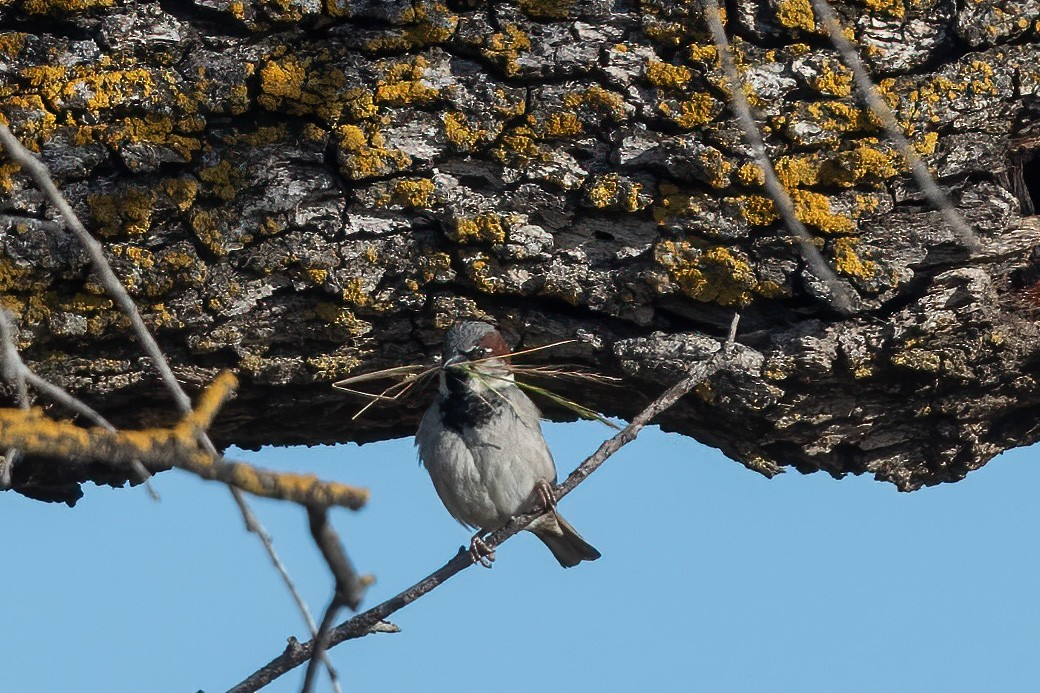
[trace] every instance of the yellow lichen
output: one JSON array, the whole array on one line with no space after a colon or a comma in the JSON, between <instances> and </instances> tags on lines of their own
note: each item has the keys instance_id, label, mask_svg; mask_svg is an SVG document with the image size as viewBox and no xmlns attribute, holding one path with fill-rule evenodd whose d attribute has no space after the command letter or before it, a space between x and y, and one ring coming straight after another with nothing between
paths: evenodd
<instances>
[{"instance_id":1,"label":"yellow lichen","mask_svg":"<svg viewBox=\"0 0 1040 693\"><path fill-rule=\"evenodd\" d=\"M385 79L379 82L376 88L374 98L375 102L398 106L429 103L439 98L439 90L435 89L424 84L422 80L426 70L429 66L429 62L421 56L416 56L414 59L391 63L385 70Z\"/></svg>"},{"instance_id":2,"label":"yellow lichen","mask_svg":"<svg viewBox=\"0 0 1040 693\"><path fill-rule=\"evenodd\" d=\"M302 95L302 86L306 76L307 64L291 54L278 61L267 62L260 70L260 88L265 94L275 97L299 100Z\"/></svg>"},{"instance_id":3,"label":"yellow lichen","mask_svg":"<svg viewBox=\"0 0 1040 693\"><path fill-rule=\"evenodd\" d=\"M850 217L832 212L828 198L823 194L801 189L787 190L794 205L796 218L803 223L828 233L837 233L853 231L856 227L855 221ZM780 216L772 199L759 195L752 194L735 198L746 221L751 224L759 226L767 226L779 220Z\"/></svg>"},{"instance_id":4,"label":"yellow lichen","mask_svg":"<svg viewBox=\"0 0 1040 693\"><path fill-rule=\"evenodd\" d=\"M687 86L692 76L691 71L685 66L650 60L647 65L645 74L648 82L653 86L670 89L681 89Z\"/></svg>"},{"instance_id":5,"label":"yellow lichen","mask_svg":"<svg viewBox=\"0 0 1040 693\"><path fill-rule=\"evenodd\" d=\"M823 94L836 97L846 97L852 93L853 85L853 78L852 71L835 58L824 62L819 72L808 79L809 86Z\"/></svg>"},{"instance_id":6,"label":"yellow lichen","mask_svg":"<svg viewBox=\"0 0 1040 693\"><path fill-rule=\"evenodd\" d=\"M176 178L168 178L163 180L160 187L170 200L174 203L178 210L185 211L192 206L196 198L198 191L198 184L195 178L187 176L183 176Z\"/></svg>"},{"instance_id":7,"label":"yellow lichen","mask_svg":"<svg viewBox=\"0 0 1040 693\"><path fill-rule=\"evenodd\" d=\"M402 151L387 148L382 134L373 127L367 131L356 125L346 125L337 129L338 143L342 155L341 162L341 170L346 177L352 180L364 179L387 174L404 169L411 163L410 157Z\"/></svg>"},{"instance_id":8,"label":"yellow lichen","mask_svg":"<svg viewBox=\"0 0 1040 693\"><path fill-rule=\"evenodd\" d=\"M582 123L578 117L572 112L567 111L551 113L537 122L537 128L542 138L553 138L570 137L581 134L584 128Z\"/></svg>"},{"instance_id":9,"label":"yellow lichen","mask_svg":"<svg viewBox=\"0 0 1040 693\"><path fill-rule=\"evenodd\" d=\"M689 59L694 62L704 63L710 65L715 65L717 61L717 48L712 44L704 44L692 43L688 49Z\"/></svg>"},{"instance_id":10,"label":"yellow lichen","mask_svg":"<svg viewBox=\"0 0 1040 693\"><path fill-rule=\"evenodd\" d=\"M7 258L0 258L0 292L6 292L14 290L24 290L32 274L31 268L18 265Z\"/></svg>"},{"instance_id":11,"label":"yellow lichen","mask_svg":"<svg viewBox=\"0 0 1040 693\"><path fill-rule=\"evenodd\" d=\"M858 239L851 237L843 237L835 240L833 248L834 252L834 266L840 272L849 276L865 279L870 279L877 275L878 268L877 264L870 260L864 260L857 254L855 249L858 244Z\"/></svg>"},{"instance_id":12,"label":"yellow lichen","mask_svg":"<svg viewBox=\"0 0 1040 693\"><path fill-rule=\"evenodd\" d=\"M489 134L487 130L471 127L468 123L465 115L457 111L450 111L442 114L443 131L446 139L462 151L471 151L477 143L487 138Z\"/></svg>"},{"instance_id":13,"label":"yellow lichen","mask_svg":"<svg viewBox=\"0 0 1040 693\"><path fill-rule=\"evenodd\" d=\"M207 192L211 193L226 201L233 201L243 184L243 176L228 160L222 160L213 166L202 168L197 176L208 185Z\"/></svg>"},{"instance_id":14,"label":"yellow lichen","mask_svg":"<svg viewBox=\"0 0 1040 693\"><path fill-rule=\"evenodd\" d=\"M110 7L115 4L115 0L22 0L22 5L27 14L34 15L67 15L90 10L99 7Z\"/></svg>"},{"instance_id":15,"label":"yellow lichen","mask_svg":"<svg viewBox=\"0 0 1040 693\"><path fill-rule=\"evenodd\" d=\"M660 112L682 128L687 129L692 129L711 122L715 112L716 102L708 93L694 93L689 99L677 102L673 106L663 101L658 107Z\"/></svg>"},{"instance_id":16,"label":"yellow lichen","mask_svg":"<svg viewBox=\"0 0 1040 693\"><path fill-rule=\"evenodd\" d=\"M348 334L361 336L370 330L371 324L359 319L349 308L331 303L325 302L320 302L315 305L314 310L315 315L324 322L335 327L344 328Z\"/></svg>"},{"instance_id":17,"label":"yellow lichen","mask_svg":"<svg viewBox=\"0 0 1040 693\"><path fill-rule=\"evenodd\" d=\"M192 229L198 239L210 252L219 257L225 256L228 251L216 220L212 212L204 209L195 209L192 214L190 221Z\"/></svg>"},{"instance_id":18,"label":"yellow lichen","mask_svg":"<svg viewBox=\"0 0 1040 693\"><path fill-rule=\"evenodd\" d=\"M624 99L621 95L596 85L587 88L565 94L562 99L564 107L568 109L584 108L594 113L611 118L614 122L619 122L625 118L626 112Z\"/></svg>"},{"instance_id":19,"label":"yellow lichen","mask_svg":"<svg viewBox=\"0 0 1040 693\"><path fill-rule=\"evenodd\" d=\"M483 242L484 243L503 243L506 238L506 230L511 219L495 213L488 213L469 217L460 217L455 219L453 226L449 233L449 238L457 243L464 244Z\"/></svg>"},{"instance_id":20,"label":"yellow lichen","mask_svg":"<svg viewBox=\"0 0 1040 693\"><path fill-rule=\"evenodd\" d=\"M815 16L809 0L778 0L776 7L776 16L779 23L785 27L807 31L815 31Z\"/></svg>"},{"instance_id":21,"label":"yellow lichen","mask_svg":"<svg viewBox=\"0 0 1040 693\"><path fill-rule=\"evenodd\" d=\"M864 0L864 4L869 11L880 16L901 19L905 17L906 13L906 8L903 0Z\"/></svg>"},{"instance_id":22,"label":"yellow lichen","mask_svg":"<svg viewBox=\"0 0 1040 693\"><path fill-rule=\"evenodd\" d=\"M349 374L363 364L356 356L343 354L322 354L317 356L306 357L305 363L315 370L315 377L324 380L332 380L342 378Z\"/></svg>"},{"instance_id":23,"label":"yellow lichen","mask_svg":"<svg viewBox=\"0 0 1040 693\"><path fill-rule=\"evenodd\" d=\"M366 42L365 47L368 51L383 53L401 53L448 41L455 32L460 18L450 11L448 7L439 1L431 3L413 3L412 6L403 10L398 20L405 24L396 32L382 32L376 37ZM349 14L342 5L342 0L327 0L328 13L332 16L345 16Z\"/></svg>"},{"instance_id":24,"label":"yellow lichen","mask_svg":"<svg viewBox=\"0 0 1040 693\"><path fill-rule=\"evenodd\" d=\"M344 282L341 297L344 302L358 307L362 307L371 304L371 298L366 291L362 279L358 278L351 278Z\"/></svg>"},{"instance_id":25,"label":"yellow lichen","mask_svg":"<svg viewBox=\"0 0 1040 693\"><path fill-rule=\"evenodd\" d=\"M117 193L90 195L87 199L87 203L95 222L95 228L98 234L104 237L113 237L121 234L134 235L144 235L149 231L157 195L155 191L135 186L131 186Z\"/></svg>"},{"instance_id":26,"label":"yellow lichen","mask_svg":"<svg viewBox=\"0 0 1040 693\"><path fill-rule=\"evenodd\" d=\"M386 203L408 208L421 209L430 207L434 203L433 196L436 186L432 180L424 178L396 180Z\"/></svg>"},{"instance_id":27,"label":"yellow lichen","mask_svg":"<svg viewBox=\"0 0 1040 693\"><path fill-rule=\"evenodd\" d=\"M585 199L591 206L601 209L614 209L629 212L634 212L644 208L649 204L649 199L642 194L643 186L639 183L635 183L623 178L619 174L611 172L594 176L585 193Z\"/></svg>"},{"instance_id":28,"label":"yellow lichen","mask_svg":"<svg viewBox=\"0 0 1040 693\"><path fill-rule=\"evenodd\" d=\"M329 63L330 57L322 53L317 56L302 58L289 54L271 59L260 68L260 92L256 100L259 105L271 111L283 111L293 115L316 115L327 123L338 122L345 111L351 115L358 106L356 100L368 91L358 88L347 88L347 78L341 69Z\"/></svg>"},{"instance_id":29,"label":"yellow lichen","mask_svg":"<svg viewBox=\"0 0 1040 693\"><path fill-rule=\"evenodd\" d=\"M486 57L500 61L507 76L516 76L520 71L518 60L521 53L530 50L532 45L529 37L516 24L509 24L504 27L503 31L492 34L487 40L481 51Z\"/></svg>"},{"instance_id":30,"label":"yellow lichen","mask_svg":"<svg viewBox=\"0 0 1040 693\"><path fill-rule=\"evenodd\" d=\"M759 283L747 258L738 252L722 246L716 246L705 249L699 248L686 241L661 241L654 248L654 258L667 272L670 279L679 290L694 300L717 303L724 306L745 306L750 303Z\"/></svg>"}]
</instances>

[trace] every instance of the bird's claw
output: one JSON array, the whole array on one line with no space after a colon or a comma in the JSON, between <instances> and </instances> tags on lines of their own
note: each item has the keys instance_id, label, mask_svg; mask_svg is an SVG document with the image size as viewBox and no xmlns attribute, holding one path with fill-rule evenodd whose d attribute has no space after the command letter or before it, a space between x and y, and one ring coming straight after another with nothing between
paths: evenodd
<instances>
[{"instance_id":1,"label":"bird's claw","mask_svg":"<svg viewBox=\"0 0 1040 693\"><path fill-rule=\"evenodd\" d=\"M557 503L556 498L552 484L544 480L540 480L536 483L535 490L539 497L544 512L555 511Z\"/></svg>"},{"instance_id":2,"label":"bird's claw","mask_svg":"<svg viewBox=\"0 0 1040 693\"><path fill-rule=\"evenodd\" d=\"M486 568L491 568L495 558L495 551L485 543L478 533L471 540L469 552L471 558L474 563L478 563Z\"/></svg>"}]
</instances>

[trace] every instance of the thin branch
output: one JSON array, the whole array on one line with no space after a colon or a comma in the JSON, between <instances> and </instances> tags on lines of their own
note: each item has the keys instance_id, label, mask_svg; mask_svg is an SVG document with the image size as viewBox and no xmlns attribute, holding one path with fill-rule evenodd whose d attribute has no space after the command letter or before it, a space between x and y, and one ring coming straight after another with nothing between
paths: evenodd
<instances>
[{"instance_id":1,"label":"thin branch","mask_svg":"<svg viewBox=\"0 0 1040 693\"><path fill-rule=\"evenodd\" d=\"M317 664L325 655L328 645L331 629L337 615L343 605L338 593L333 597L325 612L318 633L313 640L315 644L312 648L312 652L307 664L303 684L301 688L301 693L311 693L317 671ZM326 666L334 682L338 683L336 673L330 664Z\"/></svg>"},{"instance_id":2,"label":"thin branch","mask_svg":"<svg viewBox=\"0 0 1040 693\"><path fill-rule=\"evenodd\" d=\"M123 285L117 277L105 257L103 248L99 242L92 237L54 183L46 166L21 144L6 125L0 122L0 142L12 160L20 165L57 209L68 227L77 237L89 257L102 284L130 320L137 337L182 413L188 413L191 408L190 398L181 387L160 348L148 330L135 304Z\"/></svg>"},{"instance_id":3,"label":"thin branch","mask_svg":"<svg viewBox=\"0 0 1040 693\"><path fill-rule=\"evenodd\" d=\"M619 449L632 440L647 423L728 363L731 351L728 344L710 358L694 367L689 375L655 400L616 435L606 441L555 489L556 498L561 498L569 493ZM378 631L385 618L420 598L474 563L467 549L463 546L447 563L407 589L341 624L330 632L328 647ZM314 640L307 643L291 643L283 653L231 689L229 693L251 693L260 689L294 668L308 661L314 649ZM539 516L535 514L516 517L506 527L491 534L485 542L493 549L523 529Z\"/></svg>"},{"instance_id":4,"label":"thin branch","mask_svg":"<svg viewBox=\"0 0 1040 693\"><path fill-rule=\"evenodd\" d=\"M338 535L328 519L328 509L311 505L307 507L310 533L335 579L335 592L340 603L356 611L362 599L365 589L371 582L371 578L358 576L352 564L344 551Z\"/></svg>"},{"instance_id":5,"label":"thin branch","mask_svg":"<svg viewBox=\"0 0 1040 693\"><path fill-rule=\"evenodd\" d=\"M236 488L229 487L233 498L237 505L244 520L246 531L257 535L274 567L281 577L284 584L290 593L304 619L312 638L317 638L319 631L307 605L274 548L272 539L245 500L243 492ZM322 659L329 673L334 693L340 693L341 689L336 672L327 654L323 652Z\"/></svg>"},{"instance_id":6,"label":"thin branch","mask_svg":"<svg viewBox=\"0 0 1040 693\"><path fill-rule=\"evenodd\" d=\"M22 363L18 353L13 324L6 308L0 308L0 332L3 366L3 377L14 385L18 406L23 410L28 410L30 406L26 381L24 370L18 366ZM0 463L0 489L7 489L11 487L13 470L18 452L17 448L7 448L4 454L4 458Z\"/></svg>"},{"instance_id":7,"label":"thin branch","mask_svg":"<svg viewBox=\"0 0 1040 693\"><path fill-rule=\"evenodd\" d=\"M849 288L838 279L813 242L812 236L798 218L795 206L790 196L780 182L768 157L762 137L754 120L740 77L733 60L730 45L724 30L716 0L700 0L708 26L718 53L720 62L727 84L735 118L752 153L752 157L764 176L764 188L774 202L787 227L797 242L803 260L809 267L815 277L825 284L829 293L829 305L842 314L849 315L855 312L856 300Z\"/></svg>"},{"instance_id":8,"label":"thin branch","mask_svg":"<svg viewBox=\"0 0 1040 693\"><path fill-rule=\"evenodd\" d=\"M91 259L103 285L130 319L134 331L160 374L166 388L174 399L182 415L191 416L191 401L175 377L164 355L145 325L132 299L107 262L101 245L89 234L52 180L47 167L22 145L4 123L0 122L0 143L11 158L25 169L50 201L59 211L66 224L73 230ZM204 430L198 433L199 442L209 454L216 456L218 451ZM280 562L270 543L263 544L273 562ZM240 496L235 500L241 510L248 507L245 499ZM313 620L305 608L303 612L306 619ZM236 493L232 487L232 495Z\"/></svg>"},{"instance_id":9,"label":"thin branch","mask_svg":"<svg viewBox=\"0 0 1040 693\"><path fill-rule=\"evenodd\" d=\"M922 191L952 229L962 245L972 251L979 249L979 239L955 208L946 194L938 185L900 127L891 109L878 92L866 70L865 66L852 42L846 37L835 13L826 0L810 0L820 23L847 66L852 70L855 83L868 107L880 120L887 135L895 144L909 164L911 171Z\"/></svg>"}]
</instances>

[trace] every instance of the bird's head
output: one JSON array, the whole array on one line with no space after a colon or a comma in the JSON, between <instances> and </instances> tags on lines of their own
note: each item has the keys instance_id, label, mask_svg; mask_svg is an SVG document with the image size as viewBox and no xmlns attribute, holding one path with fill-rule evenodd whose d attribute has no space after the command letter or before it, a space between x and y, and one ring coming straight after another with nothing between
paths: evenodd
<instances>
[{"instance_id":1,"label":"bird's head","mask_svg":"<svg viewBox=\"0 0 1040 693\"><path fill-rule=\"evenodd\" d=\"M445 335L442 350L442 376L454 377L463 382L471 382L476 379L468 376L489 376L483 384L488 387L495 388L496 382L511 381L512 377L508 367L509 348L502 336L492 325L483 322L467 321L454 325Z\"/></svg>"}]
</instances>

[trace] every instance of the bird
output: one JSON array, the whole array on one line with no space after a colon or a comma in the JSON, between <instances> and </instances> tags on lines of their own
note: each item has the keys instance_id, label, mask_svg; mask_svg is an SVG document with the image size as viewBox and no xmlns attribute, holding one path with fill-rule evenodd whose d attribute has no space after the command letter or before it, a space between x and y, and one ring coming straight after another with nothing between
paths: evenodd
<instances>
[{"instance_id":1,"label":"bird","mask_svg":"<svg viewBox=\"0 0 1040 693\"><path fill-rule=\"evenodd\" d=\"M562 567L570 567L602 556L557 511L554 490L557 477L556 466L541 429L539 408L516 384L509 365L510 350L501 334L487 322L465 321L453 325L444 336L438 392L422 418L415 439L421 462L429 473L438 496L450 514L463 525L477 530L470 542L469 553L474 562L490 568L495 556L482 537L506 525L514 515L543 511L528 527L550 550Z\"/></svg>"}]
</instances>

